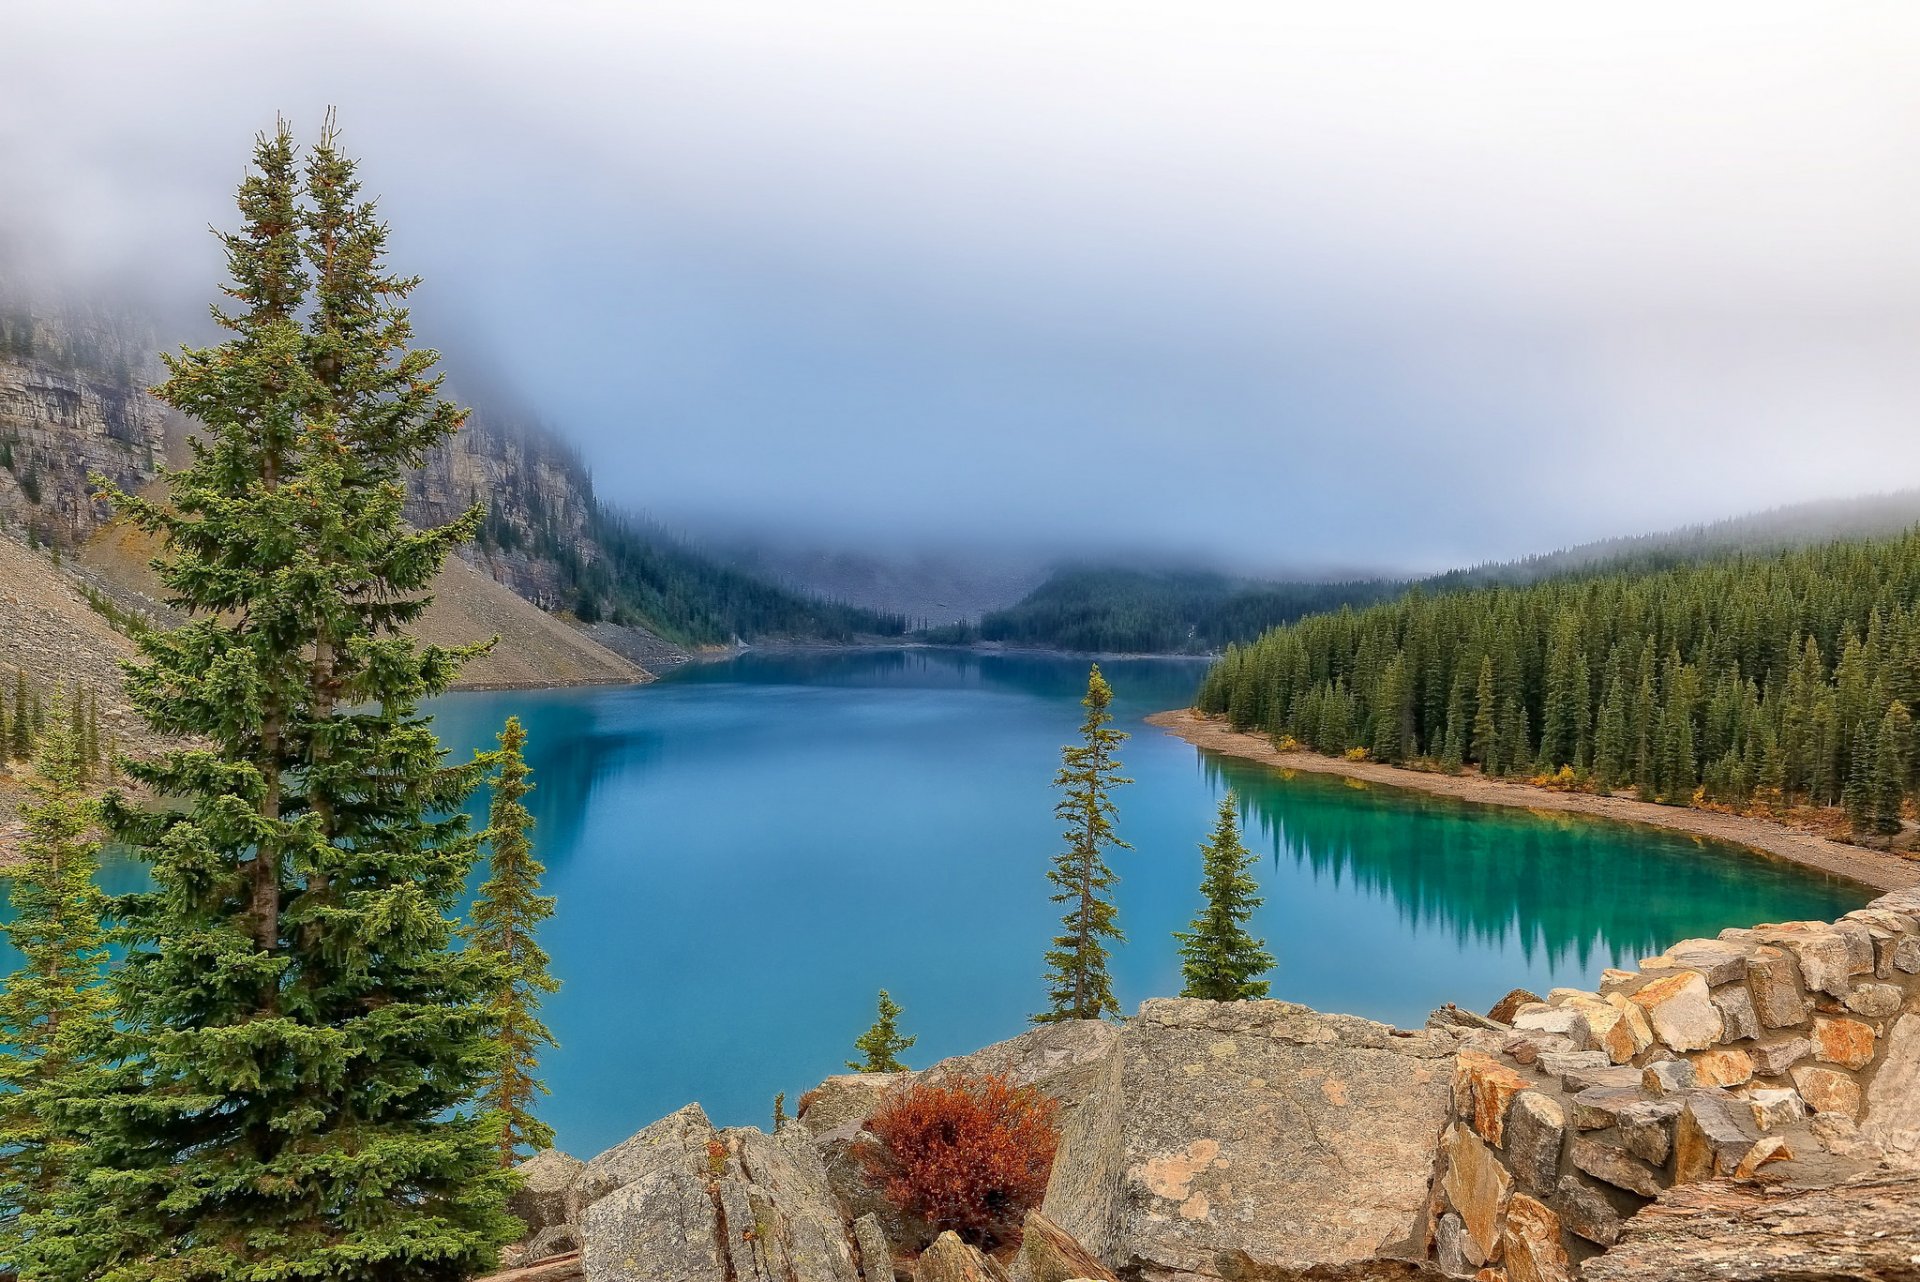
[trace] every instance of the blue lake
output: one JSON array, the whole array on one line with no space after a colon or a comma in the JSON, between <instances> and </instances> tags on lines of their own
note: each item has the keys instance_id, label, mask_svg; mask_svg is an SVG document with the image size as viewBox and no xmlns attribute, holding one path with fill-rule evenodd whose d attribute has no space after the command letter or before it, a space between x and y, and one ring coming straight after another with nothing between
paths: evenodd
<instances>
[{"instance_id":1,"label":"blue lake","mask_svg":"<svg viewBox=\"0 0 1920 1282\"><path fill-rule=\"evenodd\" d=\"M1059 842L1051 777L1081 718L1087 663L1065 658L912 650L766 655L688 667L646 687L452 694L433 704L439 733L455 752L490 745L506 715L519 714L529 731L537 847L559 906L542 937L564 986L545 1011L561 1046L544 1061L552 1096L542 1106L564 1148L586 1157L694 1098L721 1124L767 1123L776 1090L795 1097L848 1059L883 986L903 1005L916 1067L1020 1033L1042 1000L1041 955L1058 923L1043 874ZM1204 669L1197 661L1133 660L1107 663L1131 786L1120 791L1119 910L1128 937L1112 961L1122 1007L1180 989L1175 939L1196 909L1200 846L1224 790L1240 793L1250 847L1261 855L1266 902L1255 923L1277 958L1272 995L1415 1027L1444 1001L1483 1010L1513 986L1591 985L1599 969L1735 923L1831 917L1864 901L1861 889L1729 847L1655 829L1489 808L1208 755L1142 722L1147 713L1189 703ZM104 879L117 891L143 880L138 865L110 861Z\"/></svg>"},{"instance_id":2,"label":"blue lake","mask_svg":"<svg viewBox=\"0 0 1920 1282\"><path fill-rule=\"evenodd\" d=\"M776 1090L793 1097L843 1065L883 986L905 1007L915 1066L1019 1033L1042 999L1041 954L1058 923L1043 875L1058 841L1051 784L1060 746L1076 734L1087 664L1076 659L928 651L750 656L688 668L644 688L455 694L435 704L441 736L456 750L483 745L512 712L529 730L538 844L559 908L544 938L564 987L547 1009L561 1048L547 1057L548 1116L564 1148L587 1156L694 1098L722 1123L766 1123ZM1514 985L1591 984L1601 966L1633 962L1675 940L1757 921L1830 917L1863 901L1858 888L1728 847L1647 828L1483 807L1304 773L1294 776L1200 751L1140 721L1149 712L1188 704L1204 668L1193 661L1109 662L1130 785L1120 793L1119 909L1129 939L1113 957L1122 1007L1180 989L1175 940L1197 906L1198 850L1222 791L1237 789L1247 813L1248 844L1263 857L1266 904L1256 922L1277 958L1273 995L1413 1026L1446 1000L1483 1010Z\"/></svg>"}]
</instances>

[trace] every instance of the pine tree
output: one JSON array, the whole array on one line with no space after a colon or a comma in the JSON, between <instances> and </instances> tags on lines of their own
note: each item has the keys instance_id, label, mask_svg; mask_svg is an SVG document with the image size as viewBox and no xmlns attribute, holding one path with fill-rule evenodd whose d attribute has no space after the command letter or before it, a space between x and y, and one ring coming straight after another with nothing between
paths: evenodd
<instances>
[{"instance_id":1,"label":"pine tree","mask_svg":"<svg viewBox=\"0 0 1920 1282\"><path fill-rule=\"evenodd\" d=\"M853 1043L863 1059L846 1061L846 1067L860 1073L892 1073L908 1071L906 1065L897 1057L915 1044L917 1036L904 1036L899 1033L897 1020L903 1009L891 999L887 990L881 989L878 995L876 1022Z\"/></svg>"},{"instance_id":2,"label":"pine tree","mask_svg":"<svg viewBox=\"0 0 1920 1282\"><path fill-rule=\"evenodd\" d=\"M1497 773L1499 761L1498 741L1492 657L1488 655L1482 658L1475 701L1475 714L1472 734L1471 755L1486 774Z\"/></svg>"},{"instance_id":3,"label":"pine tree","mask_svg":"<svg viewBox=\"0 0 1920 1282\"><path fill-rule=\"evenodd\" d=\"M497 1145L502 1166L512 1166L523 1150L551 1147L554 1132L532 1114L536 1096L548 1093L536 1074L540 1048L556 1045L550 1032L536 1014L542 998L560 987L548 970L550 959L535 939L538 926L552 914L555 900L537 893L544 868L534 856L528 835L534 822L522 800L532 787L524 757L526 734L517 717L509 717L499 737L486 838L490 852L490 876L480 888L465 935L470 945L492 956L499 966L491 1023L495 1064L479 1090L479 1104L501 1123Z\"/></svg>"},{"instance_id":4,"label":"pine tree","mask_svg":"<svg viewBox=\"0 0 1920 1282\"><path fill-rule=\"evenodd\" d=\"M1221 801L1211 841L1203 845L1203 878L1201 888L1204 904L1186 932L1175 932L1181 943L1183 986L1182 996L1218 1001L1250 1000L1266 997L1270 983L1257 977L1271 970L1275 962L1261 940L1254 939L1246 929L1254 911L1263 903L1252 870L1255 860L1241 841L1236 814L1237 799L1231 791Z\"/></svg>"},{"instance_id":5,"label":"pine tree","mask_svg":"<svg viewBox=\"0 0 1920 1282\"><path fill-rule=\"evenodd\" d=\"M13 705L11 752L13 759L24 761L31 757L33 750L33 727L26 676L23 669L16 668Z\"/></svg>"},{"instance_id":6,"label":"pine tree","mask_svg":"<svg viewBox=\"0 0 1920 1282\"><path fill-rule=\"evenodd\" d=\"M66 1104L69 1098L86 1092L81 1080L97 1069L110 1012L101 982L106 961L105 898L96 885L98 803L83 790L78 749L57 708L53 726L41 743L27 800L21 807L25 830L21 865L13 871L10 894L13 916L3 929L23 960L0 992L0 1174L0 1258L18 1265L26 1229L75 1178L78 1141Z\"/></svg>"},{"instance_id":7,"label":"pine tree","mask_svg":"<svg viewBox=\"0 0 1920 1282\"><path fill-rule=\"evenodd\" d=\"M302 173L287 129L262 137L238 197L244 228L223 238L231 276L222 345L172 354L159 396L200 424L190 465L172 474L166 503L105 489L124 513L166 541L158 572L188 623L142 634L126 689L146 723L187 743L127 769L158 801L108 800L109 830L148 862L153 890L119 900L129 953L116 972L115 1088L87 1101L87 1183L34 1232L29 1274L53 1282L284 1280L451 1282L485 1271L514 1229L489 1122L470 1107L494 1052L487 1037L496 967L481 951L454 949L455 911L478 851L461 806L485 774L484 761L449 765L418 703L445 689L477 647L420 647L407 633L444 558L478 526L477 512L440 528L412 529L402 520L403 476L459 427L463 413L441 398L435 352L414 349L404 299L416 283L382 267L387 229L365 202L329 126Z\"/></svg>"},{"instance_id":8,"label":"pine tree","mask_svg":"<svg viewBox=\"0 0 1920 1282\"><path fill-rule=\"evenodd\" d=\"M1913 720L1903 703L1896 700L1890 703L1875 736L1869 786L1868 807L1871 830L1881 836L1900 832L1907 766L1906 755L1913 731Z\"/></svg>"},{"instance_id":9,"label":"pine tree","mask_svg":"<svg viewBox=\"0 0 1920 1282\"><path fill-rule=\"evenodd\" d=\"M1090 670L1080 744L1065 746L1054 786L1066 792L1054 812L1065 824L1065 849L1055 856L1047 877L1055 888L1051 902L1068 905L1062 919L1063 930L1044 957L1048 968L1049 1010L1032 1017L1036 1023L1119 1015L1107 966L1108 942L1124 940L1110 892L1117 879L1104 857L1107 848L1130 849L1115 833L1113 790L1132 781L1120 776L1115 750L1129 735L1111 728L1111 690L1096 664Z\"/></svg>"}]
</instances>

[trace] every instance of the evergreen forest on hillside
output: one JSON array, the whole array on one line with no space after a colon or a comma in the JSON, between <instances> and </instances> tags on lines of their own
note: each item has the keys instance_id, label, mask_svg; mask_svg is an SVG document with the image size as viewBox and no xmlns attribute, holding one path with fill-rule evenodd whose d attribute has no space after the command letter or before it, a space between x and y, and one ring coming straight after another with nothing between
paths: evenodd
<instances>
[{"instance_id":1,"label":"evergreen forest on hillside","mask_svg":"<svg viewBox=\"0 0 1920 1282\"><path fill-rule=\"evenodd\" d=\"M1092 653L1214 653L1311 614L1388 601L1416 584L1432 594L1499 585L1520 586L1567 574L1647 573L1736 554L1769 554L1834 540L1895 536L1920 520L1920 489L1838 500L1810 502L1644 535L1608 539L1504 562L1489 562L1416 579L1381 577L1316 580L1261 580L1199 570L1148 571L1123 567L1063 567L1016 605L986 614L977 626L957 625L926 632L926 639L951 645L984 642Z\"/></svg>"},{"instance_id":2,"label":"evergreen forest on hillside","mask_svg":"<svg viewBox=\"0 0 1920 1282\"><path fill-rule=\"evenodd\" d=\"M1196 703L1201 710L1329 754L1362 751L1375 759L1517 776L1551 775L1563 786L1634 790L1645 799L1746 809L1844 805L1855 831L1894 833L1920 767L1911 711L1920 697L1920 529L1894 539L1837 543L1771 555L1740 555L1652 572L1608 572L1439 594L1416 589L1391 603L1314 615L1230 649L1209 672Z\"/></svg>"}]
</instances>

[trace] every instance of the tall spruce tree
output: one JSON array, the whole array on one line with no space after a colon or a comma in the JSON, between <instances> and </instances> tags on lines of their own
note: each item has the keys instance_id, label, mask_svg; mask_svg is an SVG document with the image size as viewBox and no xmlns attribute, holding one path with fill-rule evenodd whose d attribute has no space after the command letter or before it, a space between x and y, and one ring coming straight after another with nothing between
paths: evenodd
<instances>
[{"instance_id":1,"label":"tall spruce tree","mask_svg":"<svg viewBox=\"0 0 1920 1282\"><path fill-rule=\"evenodd\" d=\"M903 1009L892 1000L887 990L881 989L878 996L875 1022L854 1044L862 1059L846 1061L846 1067L860 1073L890 1073L907 1071L907 1067L899 1058L900 1054L914 1045L918 1037L899 1033L898 1019Z\"/></svg>"},{"instance_id":2,"label":"tall spruce tree","mask_svg":"<svg viewBox=\"0 0 1920 1282\"><path fill-rule=\"evenodd\" d=\"M0 1259L18 1268L24 1228L44 1213L73 1176L78 1143L62 1102L89 1089L84 1079L98 1070L110 1016L102 980L106 961L105 898L96 885L98 802L84 789L80 749L57 705L52 725L40 744L22 813L25 831L21 863L13 870L9 895L13 916L3 929L22 962L0 990L0 1141Z\"/></svg>"},{"instance_id":3,"label":"tall spruce tree","mask_svg":"<svg viewBox=\"0 0 1920 1282\"><path fill-rule=\"evenodd\" d=\"M1112 690L1095 664L1090 671L1080 743L1064 747L1054 786L1065 792L1054 812L1066 825L1063 850L1055 856L1047 877L1055 888L1051 901L1065 906L1061 931L1046 954L1049 1009L1032 1017L1036 1024L1120 1014L1108 969L1108 942L1124 940L1110 890L1118 879L1106 859L1106 850L1131 848L1115 834L1113 790L1132 781L1122 777L1115 751L1130 736L1111 727Z\"/></svg>"},{"instance_id":4,"label":"tall spruce tree","mask_svg":"<svg viewBox=\"0 0 1920 1282\"><path fill-rule=\"evenodd\" d=\"M537 928L553 911L555 899L537 893L544 869L533 853L529 835L534 822L523 800L532 787L524 757L526 734L517 717L509 717L499 737L486 837L490 856L490 874L479 890L466 936L471 946L487 952L498 962L497 986L490 1010L495 1064L482 1083L478 1101L501 1125L497 1145L501 1165L511 1167L524 1150L551 1147L553 1130L532 1114L536 1097L548 1093L536 1073L541 1050L556 1043L537 1013L543 996L559 989L549 970L549 957L537 942Z\"/></svg>"},{"instance_id":5,"label":"tall spruce tree","mask_svg":"<svg viewBox=\"0 0 1920 1282\"><path fill-rule=\"evenodd\" d=\"M1268 995L1269 983L1257 977L1271 970L1275 962L1262 941L1252 937L1246 927L1263 900L1251 871L1255 860L1241 840L1236 811L1237 799L1231 791L1221 801L1211 841L1203 844L1202 907L1187 932L1175 932L1181 943L1183 985L1182 996L1218 1001L1236 1001L1262 998Z\"/></svg>"},{"instance_id":6,"label":"tall spruce tree","mask_svg":"<svg viewBox=\"0 0 1920 1282\"><path fill-rule=\"evenodd\" d=\"M82 1104L89 1128L84 1185L37 1226L28 1247L31 1275L53 1281L455 1282L485 1268L516 1228L502 1206L510 1183L472 1098L496 1051L487 1037L496 968L484 951L453 948L454 912L477 849L460 806L485 774L483 761L449 765L418 703L448 686L463 660L486 647L422 647L403 631L425 608L424 591L450 551L478 527L477 511L443 527L415 531L401 519L404 475L458 428L463 412L441 399L435 352L414 349L404 300L416 283L382 266L387 230L359 190L330 124L304 166L286 127L260 139L238 198L243 227L223 237L230 274L221 345L171 354L160 398L199 423L190 465L172 474L165 502L108 490L121 510L166 541L155 568L189 623L142 634L127 692L148 725L187 743L127 769L157 801L108 800L110 830L148 862L154 889L119 901L129 954L116 973L118 1080Z\"/></svg>"}]
</instances>

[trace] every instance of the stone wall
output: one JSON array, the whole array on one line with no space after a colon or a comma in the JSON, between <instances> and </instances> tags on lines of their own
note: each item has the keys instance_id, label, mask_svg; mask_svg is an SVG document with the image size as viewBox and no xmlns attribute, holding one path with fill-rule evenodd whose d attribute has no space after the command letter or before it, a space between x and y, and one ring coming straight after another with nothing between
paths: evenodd
<instances>
[{"instance_id":1,"label":"stone wall","mask_svg":"<svg viewBox=\"0 0 1920 1282\"><path fill-rule=\"evenodd\" d=\"M533 1231L522 1257L581 1248L555 1275L534 1270L514 1282L1061 1282L1070 1278L1163 1282L1474 1278L1479 1282L1547 1282L1665 1276L1689 1249L1754 1267L1696 1273L1757 1280L1841 1276L1822 1262L1886 1257L1879 1245L1854 1241L1849 1205L1873 1208L1864 1225L1902 1224L1920 1213L1920 1173L1920 1135L1920 889L1886 896L1836 922L1760 926L1678 944L1634 971L1605 971L1597 989L1514 995L1486 1016L1445 1008L1413 1032L1282 1002L1149 1001L1125 1023L1057 1023L916 1074L829 1077L775 1135L717 1129L692 1105L584 1165L552 1153L534 1159L519 1210ZM877 1143L865 1119L906 1083L1000 1072L1060 1101L1063 1128L1047 1193L1027 1223L1028 1246L990 1258L887 1205L862 1156ZM1792 1237L1759 1236L1785 1215Z\"/></svg>"},{"instance_id":2,"label":"stone wall","mask_svg":"<svg viewBox=\"0 0 1920 1282\"><path fill-rule=\"evenodd\" d=\"M1582 1261L1618 1241L1624 1221L1672 1186L1715 1180L1821 1187L1885 1166L1912 1166L1920 1156L1920 891L1902 891L1831 923L1789 923L1723 931L1717 940L1686 940L1631 971L1606 970L1596 991L1556 989L1543 1001L1510 1001L1488 1022L1443 1012L1436 1017L1496 1034L1455 1057L1451 1119L1441 1139L1430 1245L1435 1262L1450 1275L1505 1282L1572 1277Z\"/></svg>"}]
</instances>

